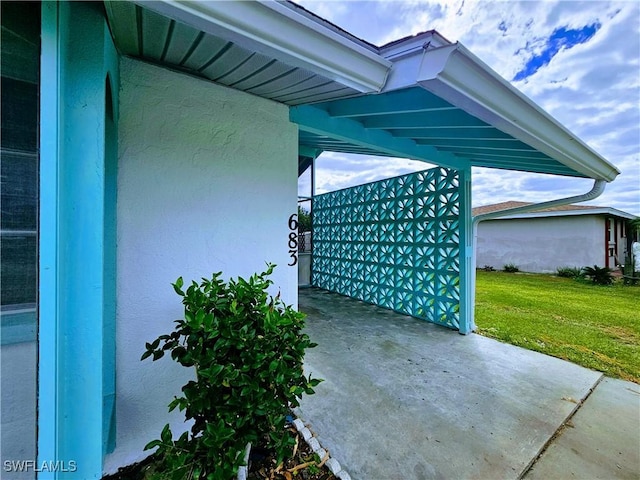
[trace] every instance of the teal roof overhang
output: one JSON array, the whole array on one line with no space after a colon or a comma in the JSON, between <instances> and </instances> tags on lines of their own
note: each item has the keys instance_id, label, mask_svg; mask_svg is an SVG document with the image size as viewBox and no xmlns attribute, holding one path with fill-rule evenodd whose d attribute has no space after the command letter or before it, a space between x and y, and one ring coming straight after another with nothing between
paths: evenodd
<instances>
[{"instance_id":1,"label":"teal roof overhang","mask_svg":"<svg viewBox=\"0 0 640 480\"><path fill-rule=\"evenodd\" d=\"M410 158L452 168L483 167L588 178L611 181L619 174L618 170L461 45L448 43L433 31L423 35L423 44L409 52L405 50L395 61L386 87L379 93L292 107L290 117L300 128L300 146L307 151L325 151Z\"/></svg>"},{"instance_id":2,"label":"teal roof overhang","mask_svg":"<svg viewBox=\"0 0 640 480\"><path fill-rule=\"evenodd\" d=\"M158 0L128 2L106 1L105 6L114 40L120 53L181 71L290 106L290 120L299 125L299 172L323 151L401 157L453 168L467 168L474 166L581 177L612 182L619 171L460 44L451 44L434 30L378 47L361 40L290 2L213 2Z\"/></svg>"}]
</instances>

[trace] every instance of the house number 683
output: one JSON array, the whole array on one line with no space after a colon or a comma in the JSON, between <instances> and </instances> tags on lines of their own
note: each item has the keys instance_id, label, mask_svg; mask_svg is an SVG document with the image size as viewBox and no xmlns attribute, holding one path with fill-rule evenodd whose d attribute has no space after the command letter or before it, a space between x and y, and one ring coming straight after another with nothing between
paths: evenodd
<instances>
[{"instance_id":1,"label":"house number 683","mask_svg":"<svg viewBox=\"0 0 640 480\"><path fill-rule=\"evenodd\" d=\"M298 258L297 254L298 250L298 232L297 234L298 227L297 214L293 214L289 217L288 224L290 230L288 244L290 257L292 258L291 263L287 264L290 266L294 266L297 264Z\"/></svg>"}]
</instances>

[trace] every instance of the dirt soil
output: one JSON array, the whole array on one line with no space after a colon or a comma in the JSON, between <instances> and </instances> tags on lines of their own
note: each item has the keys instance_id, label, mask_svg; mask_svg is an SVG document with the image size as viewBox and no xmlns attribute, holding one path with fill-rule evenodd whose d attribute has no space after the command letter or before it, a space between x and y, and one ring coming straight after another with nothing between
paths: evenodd
<instances>
[{"instance_id":1,"label":"dirt soil","mask_svg":"<svg viewBox=\"0 0 640 480\"><path fill-rule=\"evenodd\" d=\"M289 430L296 439L296 445L292 457L286 460L280 465L276 465L276 460L266 452L259 446L252 449L252 458L249 463L249 469L248 480L295 480L299 479L304 480L337 480L325 464L329 457L323 458L318 458L293 426Z\"/></svg>"},{"instance_id":2,"label":"dirt soil","mask_svg":"<svg viewBox=\"0 0 640 480\"><path fill-rule=\"evenodd\" d=\"M318 458L294 427L288 429L296 439L296 446L292 456L284 461L281 465L277 465L275 459L269 452L259 445L253 447L249 465L248 480L339 480L331 472L325 464L328 457L323 459ZM115 474L106 476L101 480L143 480L154 471L154 457L152 455L142 462L122 468Z\"/></svg>"}]
</instances>

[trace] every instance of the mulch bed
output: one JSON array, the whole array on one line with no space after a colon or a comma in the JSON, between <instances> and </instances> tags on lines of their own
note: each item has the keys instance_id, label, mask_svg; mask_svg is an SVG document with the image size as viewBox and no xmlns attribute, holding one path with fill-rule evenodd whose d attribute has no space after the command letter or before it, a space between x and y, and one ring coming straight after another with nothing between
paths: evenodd
<instances>
[{"instance_id":1,"label":"mulch bed","mask_svg":"<svg viewBox=\"0 0 640 480\"><path fill-rule=\"evenodd\" d=\"M250 458L249 467L248 480L294 480L298 479L307 480L337 480L337 478L328 468L325 464L329 457L328 455L324 458L320 458L314 453L306 442L295 428L292 427L288 429L292 435L296 440L296 445L292 456L284 461L281 465L277 465L275 459L269 453L259 446L252 448L252 458Z\"/></svg>"},{"instance_id":2,"label":"mulch bed","mask_svg":"<svg viewBox=\"0 0 640 480\"><path fill-rule=\"evenodd\" d=\"M325 464L328 458L320 459L311 449L294 427L289 427L289 431L296 440L296 445L292 456L284 461L281 465L277 465L275 459L270 452L259 445L253 447L249 465L248 480L339 480L331 472ZM152 455L141 462L120 469L114 474L106 476L101 480L145 480L148 474L154 471L154 457Z\"/></svg>"}]
</instances>

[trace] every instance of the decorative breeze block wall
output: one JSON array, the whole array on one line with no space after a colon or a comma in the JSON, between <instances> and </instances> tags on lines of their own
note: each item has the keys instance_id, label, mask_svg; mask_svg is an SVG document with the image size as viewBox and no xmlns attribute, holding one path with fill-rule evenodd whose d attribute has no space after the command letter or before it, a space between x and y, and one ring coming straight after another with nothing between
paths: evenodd
<instances>
[{"instance_id":1,"label":"decorative breeze block wall","mask_svg":"<svg viewBox=\"0 0 640 480\"><path fill-rule=\"evenodd\" d=\"M316 196L313 203L313 238L312 285L455 329L459 328L460 290L460 251L459 242L460 184L458 171L442 168L428 170Z\"/></svg>"}]
</instances>

